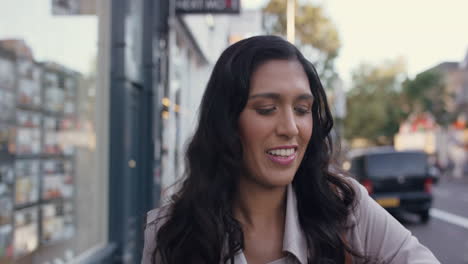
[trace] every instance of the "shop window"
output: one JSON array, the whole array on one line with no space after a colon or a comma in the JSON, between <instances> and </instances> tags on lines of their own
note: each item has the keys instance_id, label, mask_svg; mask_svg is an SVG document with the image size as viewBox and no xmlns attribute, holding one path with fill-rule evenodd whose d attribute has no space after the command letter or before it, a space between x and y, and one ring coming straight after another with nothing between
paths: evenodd
<instances>
[{"instance_id":1,"label":"shop window","mask_svg":"<svg viewBox=\"0 0 468 264\"><path fill-rule=\"evenodd\" d=\"M79 12L54 14L52 4L57 1L43 0L5 0L0 11L0 57L0 264L19 263L66 263L92 249L107 245L106 193L101 192L107 185L107 175L98 172L100 166L108 166L97 161L96 141L100 140L96 131L96 122L108 122L105 109L101 107L96 97L97 81L100 75L95 64L98 56L98 16L92 12L83 17Z\"/></svg>"}]
</instances>

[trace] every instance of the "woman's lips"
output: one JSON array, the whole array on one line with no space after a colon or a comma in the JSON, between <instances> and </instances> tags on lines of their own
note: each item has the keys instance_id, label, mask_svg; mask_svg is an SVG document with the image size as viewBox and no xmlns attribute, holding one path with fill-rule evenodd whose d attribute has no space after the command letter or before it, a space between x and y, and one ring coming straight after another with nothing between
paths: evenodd
<instances>
[{"instance_id":1,"label":"woman's lips","mask_svg":"<svg viewBox=\"0 0 468 264\"><path fill-rule=\"evenodd\" d=\"M295 152L289 156L282 156L272 155L267 153L268 158L275 163L285 166L292 164L296 157L296 153L298 152Z\"/></svg>"}]
</instances>

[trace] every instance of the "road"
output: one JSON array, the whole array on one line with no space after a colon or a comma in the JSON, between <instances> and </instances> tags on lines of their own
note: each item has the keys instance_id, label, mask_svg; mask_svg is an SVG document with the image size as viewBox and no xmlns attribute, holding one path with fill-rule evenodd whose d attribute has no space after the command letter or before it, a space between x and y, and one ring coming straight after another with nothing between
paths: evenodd
<instances>
[{"instance_id":1,"label":"road","mask_svg":"<svg viewBox=\"0 0 468 264\"><path fill-rule=\"evenodd\" d=\"M419 239L421 243L428 247L442 263L453 264L468 264L468 177L462 180L441 180L433 189L434 199L433 208L431 211L431 220L425 225L418 222L418 216L407 214L397 216L398 219Z\"/></svg>"}]
</instances>

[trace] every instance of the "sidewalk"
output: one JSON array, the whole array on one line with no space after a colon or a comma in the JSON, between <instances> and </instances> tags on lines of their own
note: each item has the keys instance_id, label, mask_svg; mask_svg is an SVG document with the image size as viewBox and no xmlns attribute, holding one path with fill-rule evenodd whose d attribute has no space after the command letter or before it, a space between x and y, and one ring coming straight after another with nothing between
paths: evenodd
<instances>
[{"instance_id":1,"label":"sidewalk","mask_svg":"<svg viewBox=\"0 0 468 264\"><path fill-rule=\"evenodd\" d=\"M464 175L464 177L460 178L454 178L453 176L449 175L443 175L445 176L441 176L441 177L439 180L439 184L444 183L457 184L461 184L468 185L468 175Z\"/></svg>"}]
</instances>

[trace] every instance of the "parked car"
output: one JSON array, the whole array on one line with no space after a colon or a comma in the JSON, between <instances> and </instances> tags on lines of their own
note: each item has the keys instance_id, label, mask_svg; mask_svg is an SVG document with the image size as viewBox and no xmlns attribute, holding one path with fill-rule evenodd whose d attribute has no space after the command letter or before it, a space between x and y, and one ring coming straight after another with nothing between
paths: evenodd
<instances>
[{"instance_id":1,"label":"parked car","mask_svg":"<svg viewBox=\"0 0 468 264\"><path fill-rule=\"evenodd\" d=\"M391 148L377 148L369 150L351 153L349 160L349 171L367 190L372 198L383 207L391 212L402 210L418 214L422 222L425 223L430 219L429 211L431 207L433 198L432 191L432 186L437 180L437 176L434 172L434 168L429 163L427 154L422 151L396 151Z\"/></svg>"}]
</instances>

